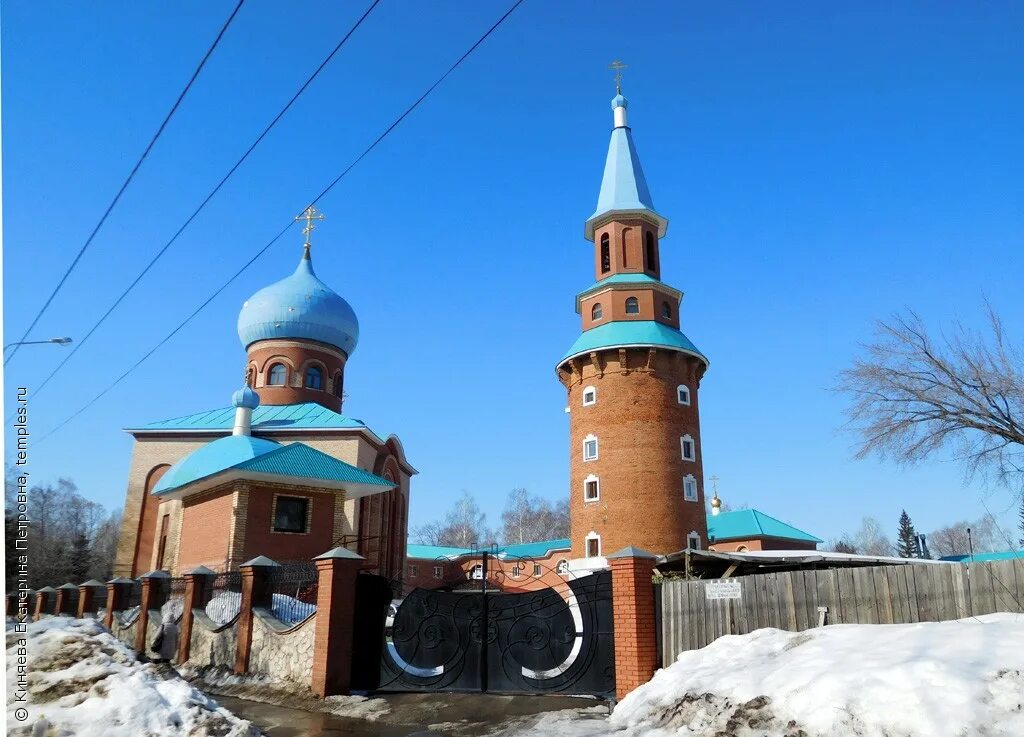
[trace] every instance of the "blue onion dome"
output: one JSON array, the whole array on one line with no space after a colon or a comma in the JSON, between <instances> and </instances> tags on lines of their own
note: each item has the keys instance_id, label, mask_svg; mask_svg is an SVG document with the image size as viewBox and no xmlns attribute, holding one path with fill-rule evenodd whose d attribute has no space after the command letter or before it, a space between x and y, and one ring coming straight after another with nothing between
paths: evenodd
<instances>
[{"instance_id":1,"label":"blue onion dome","mask_svg":"<svg viewBox=\"0 0 1024 737\"><path fill-rule=\"evenodd\" d=\"M356 316L349 303L314 275L308 247L292 275L258 291L244 303L238 318L238 334L243 346L247 348L256 341L283 338L315 340L338 348L349 357L358 343L359 328Z\"/></svg>"},{"instance_id":2,"label":"blue onion dome","mask_svg":"<svg viewBox=\"0 0 1024 737\"><path fill-rule=\"evenodd\" d=\"M232 405L236 408L241 408L256 409L260 403L259 395L251 388L245 384L241 389L237 390L232 396Z\"/></svg>"},{"instance_id":3,"label":"blue onion dome","mask_svg":"<svg viewBox=\"0 0 1024 737\"><path fill-rule=\"evenodd\" d=\"M257 457L281 448L280 444L271 440L244 435L230 435L203 445L173 465L162 477L152 492L159 494L212 475Z\"/></svg>"},{"instance_id":4,"label":"blue onion dome","mask_svg":"<svg viewBox=\"0 0 1024 737\"><path fill-rule=\"evenodd\" d=\"M623 108L628 108L628 103L625 97L620 93L613 98L611 102L611 106L613 110L620 107Z\"/></svg>"}]
</instances>

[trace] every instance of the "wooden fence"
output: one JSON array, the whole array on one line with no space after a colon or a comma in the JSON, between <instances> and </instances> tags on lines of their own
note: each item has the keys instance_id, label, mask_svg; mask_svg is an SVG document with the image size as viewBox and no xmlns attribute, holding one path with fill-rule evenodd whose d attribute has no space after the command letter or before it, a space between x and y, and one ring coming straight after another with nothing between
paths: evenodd
<instances>
[{"instance_id":1,"label":"wooden fence","mask_svg":"<svg viewBox=\"0 0 1024 737\"><path fill-rule=\"evenodd\" d=\"M667 580L659 585L660 647L663 665L671 665L682 651L701 648L723 635L744 634L767 626L796 632L818 626L821 607L827 607L825 624L852 623L889 624L950 620L997 612L1024 613L1024 558L999 561L967 564L920 564L771 573L727 579L733 590L739 583L739 598L708 598L724 592L723 580Z\"/></svg>"}]
</instances>

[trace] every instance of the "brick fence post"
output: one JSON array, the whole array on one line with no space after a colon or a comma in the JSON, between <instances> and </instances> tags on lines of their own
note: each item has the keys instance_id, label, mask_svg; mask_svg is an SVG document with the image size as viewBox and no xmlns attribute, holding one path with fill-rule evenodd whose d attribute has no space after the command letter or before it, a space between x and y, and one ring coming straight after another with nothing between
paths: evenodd
<instances>
[{"instance_id":1,"label":"brick fence post","mask_svg":"<svg viewBox=\"0 0 1024 737\"><path fill-rule=\"evenodd\" d=\"M628 547L606 557L612 572L612 600L614 627L616 698L620 699L637 687L650 680L657 667L656 636L656 618L653 579L653 569L658 556L636 548Z\"/></svg>"},{"instance_id":2,"label":"brick fence post","mask_svg":"<svg viewBox=\"0 0 1024 737\"><path fill-rule=\"evenodd\" d=\"M194 619L193 609L204 609L212 594L213 582L217 574L204 566L200 566L185 573L185 586L182 618L179 627L179 640L177 658L179 664L187 661L190 656L191 637Z\"/></svg>"},{"instance_id":3,"label":"brick fence post","mask_svg":"<svg viewBox=\"0 0 1024 737\"><path fill-rule=\"evenodd\" d=\"M318 573L318 586L311 690L321 697L349 693L352 676L355 596L356 592L356 578L365 561L363 557L343 547L338 547L314 558Z\"/></svg>"},{"instance_id":4,"label":"brick fence post","mask_svg":"<svg viewBox=\"0 0 1024 737\"><path fill-rule=\"evenodd\" d=\"M56 590L52 587L46 586L39 589L36 593L35 607L33 620L39 621L44 615L49 614L54 601L54 597Z\"/></svg>"},{"instance_id":5,"label":"brick fence post","mask_svg":"<svg viewBox=\"0 0 1024 737\"><path fill-rule=\"evenodd\" d=\"M157 570L144 574L140 577L141 585L140 610L139 616L136 621L135 648L138 654L143 655L147 652L146 645L146 639L150 610L157 610L163 605L170 582L170 575L167 571Z\"/></svg>"},{"instance_id":6,"label":"brick fence post","mask_svg":"<svg viewBox=\"0 0 1024 737\"><path fill-rule=\"evenodd\" d=\"M106 602L104 624L108 630L112 630L115 613L125 610L129 595L130 588L136 583L131 579L120 577L113 579L106 584Z\"/></svg>"},{"instance_id":7,"label":"brick fence post","mask_svg":"<svg viewBox=\"0 0 1024 737\"><path fill-rule=\"evenodd\" d=\"M69 582L57 587L56 593L56 604L53 611L57 615L75 616L76 610L74 596L78 591L78 586Z\"/></svg>"},{"instance_id":8,"label":"brick fence post","mask_svg":"<svg viewBox=\"0 0 1024 737\"><path fill-rule=\"evenodd\" d=\"M242 588L234 670L235 674L245 674L248 670L252 641L253 619L253 607L269 608L272 603L272 592L269 585L269 579L273 569L280 567L278 563L264 556L259 556L239 566L242 579Z\"/></svg>"},{"instance_id":9,"label":"brick fence post","mask_svg":"<svg viewBox=\"0 0 1024 737\"><path fill-rule=\"evenodd\" d=\"M82 618L88 614L95 615L97 611L105 589L105 585L97 580L91 579L79 585L78 589L79 593L77 613L77 618Z\"/></svg>"}]
</instances>

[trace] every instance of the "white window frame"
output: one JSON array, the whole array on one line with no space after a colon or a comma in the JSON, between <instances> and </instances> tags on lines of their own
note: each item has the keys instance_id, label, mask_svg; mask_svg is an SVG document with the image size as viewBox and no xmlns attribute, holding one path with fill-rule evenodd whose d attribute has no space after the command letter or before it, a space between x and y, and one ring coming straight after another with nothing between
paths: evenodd
<instances>
[{"instance_id":1,"label":"white window frame","mask_svg":"<svg viewBox=\"0 0 1024 737\"><path fill-rule=\"evenodd\" d=\"M596 531L592 531L585 537L585 545L584 549L585 553L585 557L601 557L602 553L602 545L601 536ZM590 549L589 544L591 540L597 540L597 556L590 556Z\"/></svg>"},{"instance_id":2,"label":"white window frame","mask_svg":"<svg viewBox=\"0 0 1024 737\"><path fill-rule=\"evenodd\" d=\"M689 387L683 383L677 386L676 392L677 400L679 405L690 406L691 404L691 393ZM685 392L685 402L682 396L683 392Z\"/></svg>"},{"instance_id":3,"label":"white window frame","mask_svg":"<svg viewBox=\"0 0 1024 737\"><path fill-rule=\"evenodd\" d=\"M687 537L687 549L694 550L701 550L702 541L700 535L697 531L691 531Z\"/></svg>"},{"instance_id":4,"label":"white window frame","mask_svg":"<svg viewBox=\"0 0 1024 737\"><path fill-rule=\"evenodd\" d=\"M512 569L512 577L517 579L521 577L522 573L522 564L516 563Z\"/></svg>"},{"instance_id":5,"label":"white window frame","mask_svg":"<svg viewBox=\"0 0 1024 737\"><path fill-rule=\"evenodd\" d=\"M683 480L683 486L684 500L690 502L697 502L699 497L699 492L696 479L693 474L687 474ZM692 488L692 497L689 493L690 488Z\"/></svg>"},{"instance_id":6,"label":"white window frame","mask_svg":"<svg viewBox=\"0 0 1024 737\"><path fill-rule=\"evenodd\" d=\"M696 443L694 439L691 435L687 434L680 438L680 444L682 460L693 462L696 460ZM689 442L692 455L687 456L686 451L686 446Z\"/></svg>"},{"instance_id":7,"label":"white window frame","mask_svg":"<svg viewBox=\"0 0 1024 737\"><path fill-rule=\"evenodd\" d=\"M543 573L542 566L538 563L533 563L533 577L541 577Z\"/></svg>"},{"instance_id":8,"label":"white window frame","mask_svg":"<svg viewBox=\"0 0 1024 737\"><path fill-rule=\"evenodd\" d=\"M433 579L443 579L443 566L435 565L433 568Z\"/></svg>"},{"instance_id":9,"label":"white window frame","mask_svg":"<svg viewBox=\"0 0 1024 737\"><path fill-rule=\"evenodd\" d=\"M482 564L475 564L471 569L469 578L472 580L483 580L483 568Z\"/></svg>"},{"instance_id":10,"label":"white window frame","mask_svg":"<svg viewBox=\"0 0 1024 737\"><path fill-rule=\"evenodd\" d=\"M583 460L586 462L597 460L599 456L599 444L598 439L594 434L589 434L584 438L583 445ZM594 451L593 455L588 457L587 452L587 444L593 441L594 447Z\"/></svg>"},{"instance_id":11,"label":"white window frame","mask_svg":"<svg viewBox=\"0 0 1024 737\"><path fill-rule=\"evenodd\" d=\"M585 503L590 503L599 501L600 497L600 478L595 474L590 474L584 479L583 488L583 499ZM588 487L591 482L595 483L596 493L593 497L588 497Z\"/></svg>"},{"instance_id":12,"label":"white window frame","mask_svg":"<svg viewBox=\"0 0 1024 737\"><path fill-rule=\"evenodd\" d=\"M558 574L563 576L569 574L568 559L560 559L556 565L556 571Z\"/></svg>"},{"instance_id":13,"label":"white window frame","mask_svg":"<svg viewBox=\"0 0 1024 737\"><path fill-rule=\"evenodd\" d=\"M419 576L419 571L417 565L409 565L408 568L410 577L415 578Z\"/></svg>"},{"instance_id":14,"label":"white window frame","mask_svg":"<svg viewBox=\"0 0 1024 737\"><path fill-rule=\"evenodd\" d=\"M596 387L592 386L588 386L584 388L582 395L582 406L592 406L596 404L596 395L597 397ZM588 392L592 392L594 397L589 401L587 400L587 396Z\"/></svg>"}]
</instances>

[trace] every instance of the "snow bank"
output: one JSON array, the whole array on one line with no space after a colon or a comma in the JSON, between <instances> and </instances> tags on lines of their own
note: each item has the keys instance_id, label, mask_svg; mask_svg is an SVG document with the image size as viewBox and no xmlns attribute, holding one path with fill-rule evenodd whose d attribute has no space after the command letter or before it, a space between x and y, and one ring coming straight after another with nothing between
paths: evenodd
<instances>
[{"instance_id":1,"label":"snow bank","mask_svg":"<svg viewBox=\"0 0 1024 737\"><path fill-rule=\"evenodd\" d=\"M550 714L519 735L578 737L614 734L618 737L1019 737L1024 736L1024 615L995 614L952 622L897 625L833 625L797 633L765 628L746 635L722 637L703 649L683 653L679 660L622 700L607 721Z\"/></svg>"},{"instance_id":2,"label":"snow bank","mask_svg":"<svg viewBox=\"0 0 1024 737\"><path fill-rule=\"evenodd\" d=\"M7 634L8 683L15 683L19 638L25 638L29 664L27 704L8 701L7 723L10 735L45 735L52 737L169 737L188 734L193 737L252 737L260 734L249 722L239 719L175 675L165 681L165 671L152 665L137 662L134 654L94 620L62 618L46 619L29 625L27 633L19 635L9 630ZM17 721L16 711L21 706L29 715L26 721Z\"/></svg>"},{"instance_id":3,"label":"snow bank","mask_svg":"<svg viewBox=\"0 0 1024 737\"><path fill-rule=\"evenodd\" d=\"M271 611L281 622L289 625L301 622L316 612L316 604L303 602L283 594L273 593ZM227 591L219 594L212 598L206 607L206 612L210 619L219 625L227 624L237 617L240 609L241 599L241 593Z\"/></svg>"}]
</instances>

